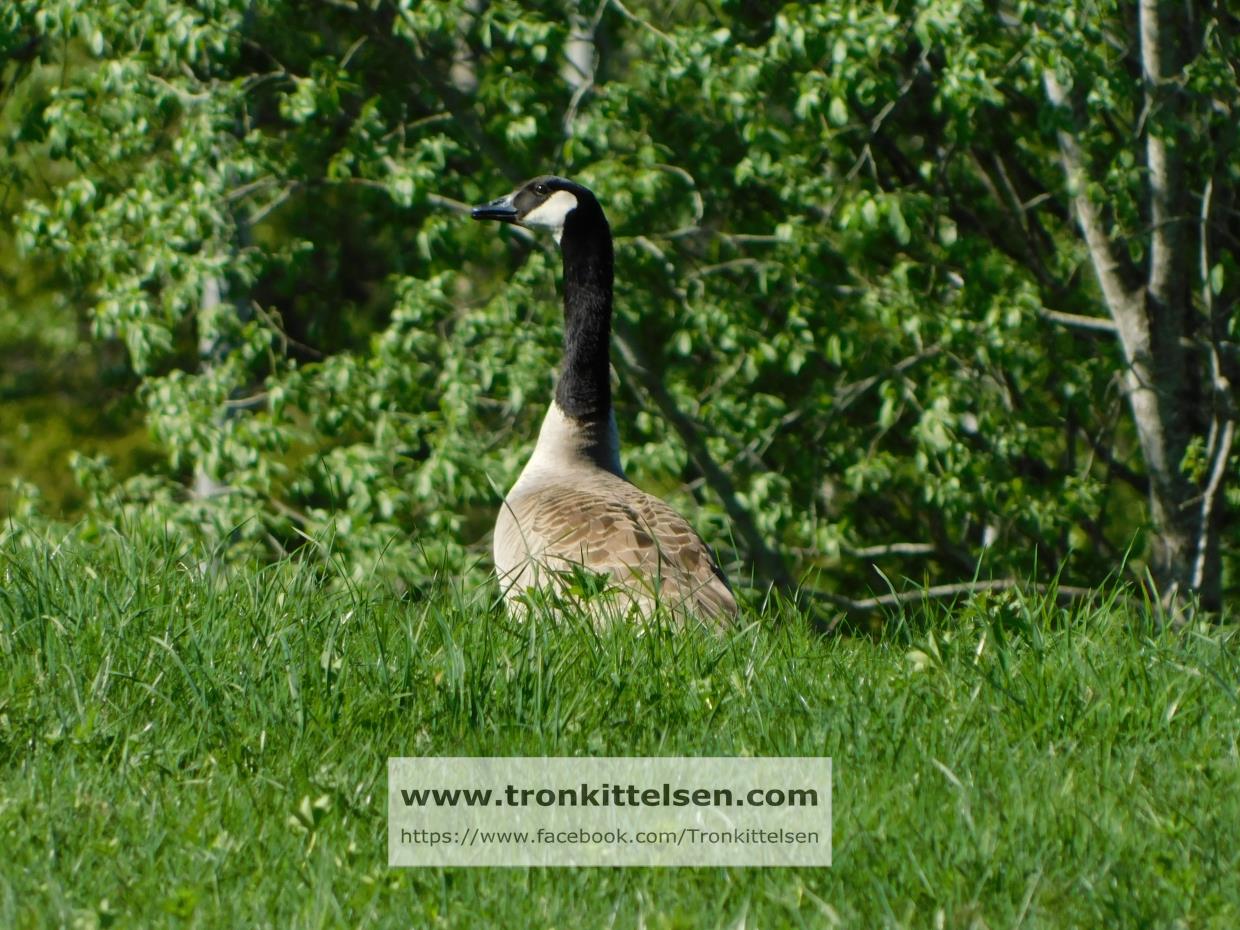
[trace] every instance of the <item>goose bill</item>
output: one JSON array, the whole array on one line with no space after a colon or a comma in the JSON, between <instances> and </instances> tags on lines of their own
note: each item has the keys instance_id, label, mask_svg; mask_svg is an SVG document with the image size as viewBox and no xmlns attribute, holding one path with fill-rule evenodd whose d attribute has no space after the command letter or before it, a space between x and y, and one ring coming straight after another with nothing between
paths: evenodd
<instances>
[{"instance_id":1,"label":"goose bill","mask_svg":"<svg viewBox=\"0 0 1240 930\"><path fill-rule=\"evenodd\" d=\"M471 210L471 217L476 220L495 220L503 222L516 222L519 213L512 202L512 195L508 195L482 205L475 207Z\"/></svg>"}]
</instances>

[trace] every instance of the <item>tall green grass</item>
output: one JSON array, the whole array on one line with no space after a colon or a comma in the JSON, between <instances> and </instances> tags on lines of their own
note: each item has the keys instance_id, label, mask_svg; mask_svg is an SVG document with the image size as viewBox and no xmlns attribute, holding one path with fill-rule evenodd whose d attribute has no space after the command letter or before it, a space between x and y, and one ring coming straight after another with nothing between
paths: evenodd
<instances>
[{"instance_id":1,"label":"tall green grass","mask_svg":"<svg viewBox=\"0 0 1240 930\"><path fill-rule=\"evenodd\" d=\"M734 633L609 630L541 618L509 623L488 590L464 591L451 583L402 598L293 564L227 571L164 540L115 537L91 545L21 534L4 542L0 563L0 927L397 927L1215 927L1240 927L1240 655L1228 628L1157 631L1140 610L1117 601L1070 608L1005 592L950 606L921 605L891 617L877 638L821 637L791 606L771 605ZM386 863L386 758L417 754L576 755L827 754L835 759L834 866L829 869L389 869Z\"/></svg>"}]
</instances>

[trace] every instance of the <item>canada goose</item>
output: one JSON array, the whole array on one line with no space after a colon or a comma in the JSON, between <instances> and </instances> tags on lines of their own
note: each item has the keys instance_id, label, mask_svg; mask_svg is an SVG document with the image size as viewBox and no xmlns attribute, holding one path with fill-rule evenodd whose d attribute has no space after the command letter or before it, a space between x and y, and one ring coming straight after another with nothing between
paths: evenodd
<instances>
[{"instance_id":1,"label":"canada goose","mask_svg":"<svg viewBox=\"0 0 1240 930\"><path fill-rule=\"evenodd\" d=\"M590 189L560 177L544 176L531 180L512 193L472 210L471 217L551 230L562 251L564 286L564 350L562 371L532 455L501 506L495 529L494 554L498 578L510 607L521 592L577 565L609 575L620 591L622 606L636 606L642 614L649 614L656 601L706 620L723 621L735 616L736 603L726 579L708 547L678 512L626 480L619 460L619 437L611 399L610 370L610 335L613 295L613 243L604 212Z\"/></svg>"}]
</instances>

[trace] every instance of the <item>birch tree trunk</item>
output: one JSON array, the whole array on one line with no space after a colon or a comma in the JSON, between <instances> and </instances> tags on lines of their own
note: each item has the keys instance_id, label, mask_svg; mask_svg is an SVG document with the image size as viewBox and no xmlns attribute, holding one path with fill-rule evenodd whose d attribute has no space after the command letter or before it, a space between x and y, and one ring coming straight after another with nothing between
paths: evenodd
<instances>
[{"instance_id":1,"label":"birch tree trunk","mask_svg":"<svg viewBox=\"0 0 1240 930\"><path fill-rule=\"evenodd\" d=\"M1059 149L1075 211L1107 309L1114 321L1126 366L1121 380L1132 414L1149 484L1150 518L1154 535L1150 566L1164 604L1178 612L1191 599L1210 610L1220 607L1221 569L1219 542L1220 484L1230 456L1235 418L1230 385L1221 361L1224 333L1216 319L1204 319L1192 302L1193 251L1200 252L1206 315L1211 317L1208 252L1211 178L1201 179L1202 223L1193 224L1190 203L1196 193L1185 170L1184 148L1189 144L1179 78L1190 25L1182 6L1163 0L1141 0L1137 22L1144 107L1141 122L1148 232L1143 266L1135 265L1109 231L1104 209L1089 195L1090 174L1079 138L1086 120L1080 102L1051 69L1043 75L1048 100L1064 113L1066 125L1058 131ZM1184 465L1193 440L1203 444L1209 466L1202 480L1191 479Z\"/></svg>"},{"instance_id":2,"label":"birch tree trunk","mask_svg":"<svg viewBox=\"0 0 1240 930\"><path fill-rule=\"evenodd\" d=\"M218 276L212 276L204 282L199 315L198 351L200 371L205 372L219 363L226 349L221 343L213 318L224 311L226 285ZM200 500L209 499L227 490L227 485L219 481L209 473L201 461L195 465L191 494L194 498ZM220 411L219 417L228 416L227 411Z\"/></svg>"}]
</instances>

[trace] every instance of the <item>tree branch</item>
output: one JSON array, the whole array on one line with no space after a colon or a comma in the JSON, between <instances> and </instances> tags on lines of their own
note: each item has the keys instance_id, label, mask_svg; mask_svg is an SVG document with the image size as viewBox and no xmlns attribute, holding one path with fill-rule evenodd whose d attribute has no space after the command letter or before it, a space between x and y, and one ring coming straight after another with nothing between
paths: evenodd
<instances>
[{"instance_id":1,"label":"tree branch","mask_svg":"<svg viewBox=\"0 0 1240 930\"><path fill-rule=\"evenodd\" d=\"M1067 600L1096 597L1099 593L1096 589L1053 584L1030 583L1020 579L1007 578L938 585L861 599L854 599L831 593L803 589L799 593L813 600L820 600L853 614L864 614L890 607L897 607L926 599L949 598L992 591L1029 590L1044 594L1053 593L1061 600Z\"/></svg>"},{"instance_id":2,"label":"tree branch","mask_svg":"<svg viewBox=\"0 0 1240 930\"><path fill-rule=\"evenodd\" d=\"M673 46L675 45L675 40L649 22L637 16L627 9L620 0L611 0L610 5L616 9L624 17L634 23L641 26L646 29L666 43Z\"/></svg>"},{"instance_id":3,"label":"tree branch","mask_svg":"<svg viewBox=\"0 0 1240 930\"><path fill-rule=\"evenodd\" d=\"M927 543L904 542L857 547L842 545L841 550L850 557L862 559L892 556L932 556L938 551L934 544Z\"/></svg>"},{"instance_id":4,"label":"tree branch","mask_svg":"<svg viewBox=\"0 0 1240 930\"><path fill-rule=\"evenodd\" d=\"M1060 152L1074 209L1088 248L1092 263L1109 310L1115 320L1126 348L1148 344L1149 336L1144 314L1140 312L1137 292L1127 284L1133 274L1106 232L1101 212L1088 195L1088 179L1083 154L1074 134L1062 128L1057 131ZM1066 90L1049 68L1044 74L1044 86L1051 104L1072 117L1073 112Z\"/></svg>"},{"instance_id":5,"label":"tree branch","mask_svg":"<svg viewBox=\"0 0 1240 930\"><path fill-rule=\"evenodd\" d=\"M1231 454L1235 433L1236 419L1232 415L1224 421L1213 459L1211 471L1202 496L1198 533L1192 580L1192 588L1200 592L1206 580L1206 570L1211 548L1217 545L1217 540L1213 539L1213 522L1218 496Z\"/></svg>"},{"instance_id":6,"label":"tree branch","mask_svg":"<svg viewBox=\"0 0 1240 930\"><path fill-rule=\"evenodd\" d=\"M1203 192L1199 229L1200 274L1202 285L1202 301L1210 323L1211 339L1209 350L1214 409L1206 450L1206 459L1211 465L1202 495L1192 578L1193 590L1202 591L1203 585L1216 583L1218 568L1209 564L1217 555L1218 542L1214 528L1219 492L1227 469L1235 436L1236 416L1231 383L1224 373L1217 341L1224 330L1216 313L1210 277L1209 236L1210 216L1213 193L1213 179L1209 179ZM1207 592L1210 600L1215 592Z\"/></svg>"},{"instance_id":7,"label":"tree branch","mask_svg":"<svg viewBox=\"0 0 1240 930\"><path fill-rule=\"evenodd\" d=\"M907 369L928 358L934 357L942 352L942 346L936 343L896 363L881 373L838 386L834 392L831 403L831 409L837 414L847 409L871 388L881 382L903 374Z\"/></svg>"},{"instance_id":8,"label":"tree branch","mask_svg":"<svg viewBox=\"0 0 1240 930\"><path fill-rule=\"evenodd\" d=\"M1081 315L1041 308L1038 313L1043 319L1065 326L1113 335L1117 334L1117 328L1115 322L1109 319Z\"/></svg>"},{"instance_id":9,"label":"tree branch","mask_svg":"<svg viewBox=\"0 0 1240 930\"><path fill-rule=\"evenodd\" d=\"M645 394L681 439L690 457L724 507L737 534L744 544L759 576L779 588L789 590L793 587L791 576L780 555L768 546L751 513L740 502L731 478L712 457L703 437L704 430L676 404L659 377L653 373L641 355L631 329L618 317L614 322L614 343L618 351L618 365Z\"/></svg>"}]
</instances>

